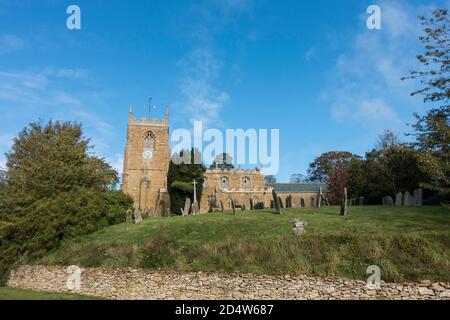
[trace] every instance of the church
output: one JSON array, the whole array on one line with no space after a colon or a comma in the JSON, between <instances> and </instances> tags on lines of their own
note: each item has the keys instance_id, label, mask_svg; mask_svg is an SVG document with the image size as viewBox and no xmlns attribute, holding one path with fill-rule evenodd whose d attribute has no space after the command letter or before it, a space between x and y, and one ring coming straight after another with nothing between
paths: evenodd
<instances>
[{"instance_id":1,"label":"church","mask_svg":"<svg viewBox=\"0 0 450 320\"><path fill-rule=\"evenodd\" d=\"M143 118L138 120L130 107L128 115L128 121L121 190L131 196L142 211L147 210L150 216L164 216L170 214L170 197L168 192L167 177L171 155L169 143L169 118L167 110L164 118L160 120ZM320 206L321 195L327 192L327 184L315 183L284 183L266 184L263 173L260 169L221 169L217 167L205 171L202 198L198 200L200 213L206 213L216 211L232 210L233 202L235 207L244 210L260 209L273 207L272 189L277 191L282 207L309 207Z\"/></svg>"}]
</instances>

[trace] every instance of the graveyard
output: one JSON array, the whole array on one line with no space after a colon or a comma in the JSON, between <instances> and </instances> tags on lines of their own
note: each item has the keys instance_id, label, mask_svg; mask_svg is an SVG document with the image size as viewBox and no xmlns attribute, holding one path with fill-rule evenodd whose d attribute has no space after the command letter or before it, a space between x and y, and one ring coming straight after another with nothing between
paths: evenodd
<instances>
[{"instance_id":1,"label":"graveyard","mask_svg":"<svg viewBox=\"0 0 450 320\"><path fill-rule=\"evenodd\" d=\"M299 208L283 209L281 216L273 210L240 211L184 216L146 218L139 224L128 222L108 227L95 233L63 242L62 246L43 258L32 262L41 265L78 265L83 267L136 268L168 271L242 273L277 275L335 276L363 280L367 279L366 268L370 265L380 265L383 280L387 282L398 282L428 280L450 282L450 242L448 210L438 206L410 207L380 206L350 206L346 216L342 216L337 205L319 208ZM296 219L306 222L301 233L292 230L292 222Z\"/></svg>"}]
</instances>

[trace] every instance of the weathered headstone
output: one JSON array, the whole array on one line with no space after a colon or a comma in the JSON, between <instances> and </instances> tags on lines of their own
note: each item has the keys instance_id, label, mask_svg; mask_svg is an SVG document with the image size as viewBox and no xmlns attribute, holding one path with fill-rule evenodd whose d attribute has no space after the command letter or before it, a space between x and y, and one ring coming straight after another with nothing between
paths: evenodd
<instances>
[{"instance_id":1,"label":"weathered headstone","mask_svg":"<svg viewBox=\"0 0 450 320\"><path fill-rule=\"evenodd\" d=\"M383 206L393 206L394 202L393 204L393 200L391 196L387 196L382 199Z\"/></svg>"},{"instance_id":2,"label":"weathered headstone","mask_svg":"<svg viewBox=\"0 0 450 320\"><path fill-rule=\"evenodd\" d=\"M340 213L341 215L346 216L347 214L347 188L344 188L344 191L342 201Z\"/></svg>"},{"instance_id":3,"label":"weathered headstone","mask_svg":"<svg viewBox=\"0 0 450 320\"><path fill-rule=\"evenodd\" d=\"M283 209L284 207L283 202L281 198L282 197L278 197L279 203L280 208Z\"/></svg>"},{"instance_id":4,"label":"weathered headstone","mask_svg":"<svg viewBox=\"0 0 450 320\"><path fill-rule=\"evenodd\" d=\"M410 194L409 191L405 192L403 204L404 206L409 207L414 206L414 199L411 194Z\"/></svg>"},{"instance_id":5,"label":"weathered headstone","mask_svg":"<svg viewBox=\"0 0 450 320\"><path fill-rule=\"evenodd\" d=\"M186 198L185 203L184 209L182 208L181 207L182 216L186 216L189 215L189 211L191 206L191 202L190 198Z\"/></svg>"},{"instance_id":6,"label":"weathered headstone","mask_svg":"<svg viewBox=\"0 0 450 320\"><path fill-rule=\"evenodd\" d=\"M395 202L395 206L402 206L403 202L403 195L400 191L399 193L397 193Z\"/></svg>"},{"instance_id":7,"label":"weathered headstone","mask_svg":"<svg viewBox=\"0 0 450 320\"><path fill-rule=\"evenodd\" d=\"M126 212L126 222L132 221L132 219L133 211L129 208Z\"/></svg>"},{"instance_id":8,"label":"weathered headstone","mask_svg":"<svg viewBox=\"0 0 450 320\"><path fill-rule=\"evenodd\" d=\"M148 217L149 216L149 212L148 208L145 208L143 214L144 218Z\"/></svg>"},{"instance_id":9,"label":"weathered headstone","mask_svg":"<svg viewBox=\"0 0 450 320\"><path fill-rule=\"evenodd\" d=\"M135 224L140 224L142 222L142 218L141 213L138 207L135 207L134 214L134 218Z\"/></svg>"},{"instance_id":10,"label":"weathered headstone","mask_svg":"<svg viewBox=\"0 0 450 320\"><path fill-rule=\"evenodd\" d=\"M417 207L421 207L423 204L423 189L420 188L414 191L414 205Z\"/></svg>"},{"instance_id":11,"label":"weathered headstone","mask_svg":"<svg viewBox=\"0 0 450 320\"><path fill-rule=\"evenodd\" d=\"M282 214L281 207L280 208L279 198L275 190L272 190L273 200L274 208L276 209L277 213Z\"/></svg>"},{"instance_id":12,"label":"weathered headstone","mask_svg":"<svg viewBox=\"0 0 450 320\"><path fill-rule=\"evenodd\" d=\"M320 187L318 197L317 207L319 208L321 207L322 197L322 193L323 195L322 191L322 187Z\"/></svg>"},{"instance_id":13,"label":"weathered headstone","mask_svg":"<svg viewBox=\"0 0 450 320\"><path fill-rule=\"evenodd\" d=\"M307 222L299 219L295 219L293 222L293 230L296 235L301 235L305 233L306 231L305 229L307 225Z\"/></svg>"}]
</instances>

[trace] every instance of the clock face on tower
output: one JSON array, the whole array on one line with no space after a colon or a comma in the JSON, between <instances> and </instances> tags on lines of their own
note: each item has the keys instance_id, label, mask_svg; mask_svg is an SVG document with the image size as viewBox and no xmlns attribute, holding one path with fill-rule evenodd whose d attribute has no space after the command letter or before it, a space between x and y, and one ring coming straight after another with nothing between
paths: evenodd
<instances>
[{"instance_id":1,"label":"clock face on tower","mask_svg":"<svg viewBox=\"0 0 450 320\"><path fill-rule=\"evenodd\" d=\"M151 150L146 150L143 152L143 156L144 160L150 160L152 158L152 154L153 155Z\"/></svg>"}]
</instances>

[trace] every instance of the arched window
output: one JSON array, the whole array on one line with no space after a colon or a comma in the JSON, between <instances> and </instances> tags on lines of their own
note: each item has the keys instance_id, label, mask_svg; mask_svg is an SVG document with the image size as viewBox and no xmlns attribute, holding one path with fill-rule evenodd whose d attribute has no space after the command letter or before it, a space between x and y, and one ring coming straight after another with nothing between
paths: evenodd
<instances>
[{"instance_id":1,"label":"arched window","mask_svg":"<svg viewBox=\"0 0 450 320\"><path fill-rule=\"evenodd\" d=\"M153 132L151 131L149 131L145 133L143 143L143 156L144 160L151 160L153 156L154 149L156 138Z\"/></svg>"},{"instance_id":2,"label":"arched window","mask_svg":"<svg viewBox=\"0 0 450 320\"><path fill-rule=\"evenodd\" d=\"M220 178L219 183L220 188L226 189L229 188L229 181L228 177L223 176L223 177Z\"/></svg>"},{"instance_id":3,"label":"arched window","mask_svg":"<svg viewBox=\"0 0 450 320\"><path fill-rule=\"evenodd\" d=\"M241 184L240 184L242 189L250 189L251 187L251 179L248 177L246 176L241 178Z\"/></svg>"}]
</instances>

